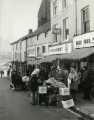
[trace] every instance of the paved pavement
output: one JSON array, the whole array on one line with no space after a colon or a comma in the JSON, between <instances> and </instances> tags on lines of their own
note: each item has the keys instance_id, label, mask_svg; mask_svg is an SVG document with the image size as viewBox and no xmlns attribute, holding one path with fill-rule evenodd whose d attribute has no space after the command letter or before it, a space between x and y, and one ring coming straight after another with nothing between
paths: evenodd
<instances>
[{"instance_id":1,"label":"paved pavement","mask_svg":"<svg viewBox=\"0 0 94 120\"><path fill-rule=\"evenodd\" d=\"M82 99L83 94L82 96L81 94L78 99L79 99L77 106L79 108L80 108L81 111L85 113L93 116L94 118L94 100L93 96L91 101L85 100Z\"/></svg>"},{"instance_id":2,"label":"paved pavement","mask_svg":"<svg viewBox=\"0 0 94 120\"><path fill-rule=\"evenodd\" d=\"M24 92L19 92L13 91L9 89L9 81L5 79L0 79L0 120L78 120L77 117L63 109L53 108L54 107L32 106L30 103L30 96L28 96L28 94Z\"/></svg>"}]
</instances>

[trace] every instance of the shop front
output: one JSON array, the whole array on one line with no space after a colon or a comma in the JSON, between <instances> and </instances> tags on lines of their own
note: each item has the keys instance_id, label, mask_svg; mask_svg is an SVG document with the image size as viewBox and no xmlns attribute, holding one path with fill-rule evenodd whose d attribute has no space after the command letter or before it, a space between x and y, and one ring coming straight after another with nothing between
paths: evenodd
<instances>
[{"instance_id":1,"label":"shop front","mask_svg":"<svg viewBox=\"0 0 94 120\"><path fill-rule=\"evenodd\" d=\"M71 54L72 50L72 43L70 42L60 45L57 45L49 47L49 55L44 58L43 58L42 62L48 62L54 64L55 66L59 66L57 65L61 66L65 64L66 62L67 66L70 62L70 56L69 58L67 57Z\"/></svg>"},{"instance_id":2,"label":"shop front","mask_svg":"<svg viewBox=\"0 0 94 120\"><path fill-rule=\"evenodd\" d=\"M92 32L91 32L84 34L74 37L73 43L75 51L76 51L80 52L76 55L78 55L81 62L80 61L81 68L84 64L84 66L88 66L88 69L92 69L94 72L94 31Z\"/></svg>"},{"instance_id":3,"label":"shop front","mask_svg":"<svg viewBox=\"0 0 94 120\"><path fill-rule=\"evenodd\" d=\"M71 64L75 64L77 70L78 70L84 66L87 66L88 64L89 69L94 68L94 33L92 32L90 33L84 34L80 36L74 37L73 42L74 43L68 43L60 45L50 47L49 50L49 55L44 58L43 58L42 62L50 62L54 63L53 60L54 61L58 61L60 62L55 62L55 63L56 64L60 63L58 64L63 65L68 69L70 68Z\"/></svg>"}]
</instances>

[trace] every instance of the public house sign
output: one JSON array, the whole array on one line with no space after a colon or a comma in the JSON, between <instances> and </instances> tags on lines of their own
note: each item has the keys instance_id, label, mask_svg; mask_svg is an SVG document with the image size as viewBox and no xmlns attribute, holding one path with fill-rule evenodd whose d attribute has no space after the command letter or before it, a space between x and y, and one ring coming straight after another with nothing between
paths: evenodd
<instances>
[{"instance_id":1,"label":"public house sign","mask_svg":"<svg viewBox=\"0 0 94 120\"><path fill-rule=\"evenodd\" d=\"M74 37L73 42L74 48L79 48L92 47L94 46L94 32L90 32L90 33L83 34L76 37Z\"/></svg>"},{"instance_id":2,"label":"public house sign","mask_svg":"<svg viewBox=\"0 0 94 120\"><path fill-rule=\"evenodd\" d=\"M36 50L35 47L31 47L27 49L27 57L35 57L35 56L36 52L35 54Z\"/></svg>"}]
</instances>

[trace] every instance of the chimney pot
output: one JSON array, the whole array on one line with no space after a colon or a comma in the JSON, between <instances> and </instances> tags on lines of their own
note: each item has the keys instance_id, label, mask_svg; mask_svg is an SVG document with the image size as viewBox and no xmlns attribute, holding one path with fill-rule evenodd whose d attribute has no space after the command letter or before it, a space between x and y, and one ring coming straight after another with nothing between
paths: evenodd
<instances>
[{"instance_id":1,"label":"chimney pot","mask_svg":"<svg viewBox=\"0 0 94 120\"><path fill-rule=\"evenodd\" d=\"M32 29L29 29L29 34L31 34L33 32Z\"/></svg>"}]
</instances>

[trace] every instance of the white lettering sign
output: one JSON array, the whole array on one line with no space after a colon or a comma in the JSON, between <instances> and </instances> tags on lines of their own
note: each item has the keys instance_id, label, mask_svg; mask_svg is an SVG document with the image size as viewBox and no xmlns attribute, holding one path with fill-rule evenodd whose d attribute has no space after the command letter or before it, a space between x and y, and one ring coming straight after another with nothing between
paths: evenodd
<instances>
[{"instance_id":1,"label":"white lettering sign","mask_svg":"<svg viewBox=\"0 0 94 120\"><path fill-rule=\"evenodd\" d=\"M94 46L94 32L90 32L92 33L88 33L75 37L74 38L73 42L74 44L74 48L79 48L90 47Z\"/></svg>"},{"instance_id":2,"label":"white lettering sign","mask_svg":"<svg viewBox=\"0 0 94 120\"><path fill-rule=\"evenodd\" d=\"M70 93L69 88L59 88L59 95L64 95L62 96L70 95Z\"/></svg>"},{"instance_id":3,"label":"white lettering sign","mask_svg":"<svg viewBox=\"0 0 94 120\"><path fill-rule=\"evenodd\" d=\"M72 43L68 43L61 45L53 46L49 48L49 53L50 55L55 54L61 54L70 53L72 50Z\"/></svg>"},{"instance_id":4,"label":"white lettering sign","mask_svg":"<svg viewBox=\"0 0 94 120\"><path fill-rule=\"evenodd\" d=\"M69 99L71 100L62 101L63 106L66 110L67 109L74 106L74 102L73 99Z\"/></svg>"}]
</instances>

